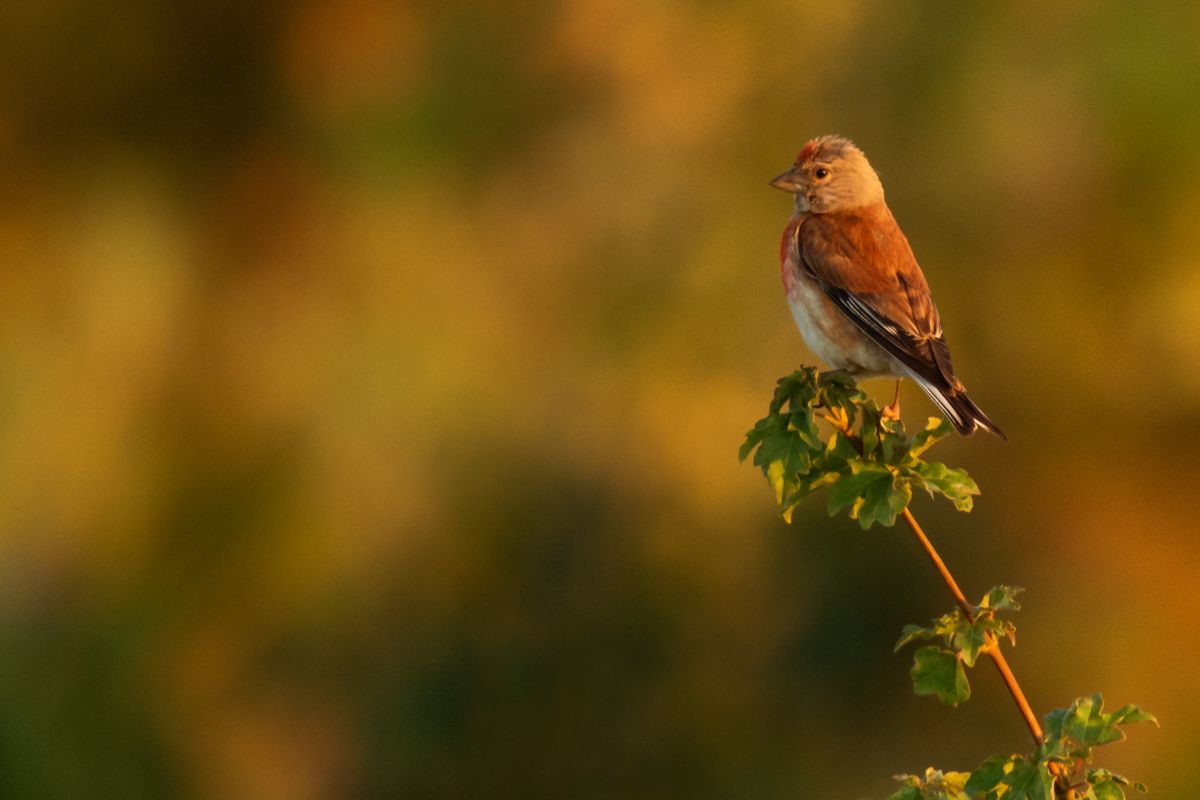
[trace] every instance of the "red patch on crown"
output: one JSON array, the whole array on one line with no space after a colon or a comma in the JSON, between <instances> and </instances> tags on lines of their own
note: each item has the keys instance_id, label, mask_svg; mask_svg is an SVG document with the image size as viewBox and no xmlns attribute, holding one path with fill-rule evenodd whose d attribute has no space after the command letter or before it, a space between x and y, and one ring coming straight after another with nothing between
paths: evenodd
<instances>
[{"instance_id":1,"label":"red patch on crown","mask_svg":"<svg viewBox=\"0 0 1200 800\"><path fill-rule=\"evenodd\" d=\"M799 153L795 163L800 164L804 163L812 154L816 146L816 140L810 140Z\"/></svg>"}]
</instances>

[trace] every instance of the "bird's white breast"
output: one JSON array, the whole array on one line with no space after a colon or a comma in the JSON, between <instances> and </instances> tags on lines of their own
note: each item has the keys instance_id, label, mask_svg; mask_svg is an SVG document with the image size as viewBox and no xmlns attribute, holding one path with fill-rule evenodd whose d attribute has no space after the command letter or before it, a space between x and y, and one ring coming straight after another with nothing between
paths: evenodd
<instances>
[{"instance_id":1,"label":"bird's white breast","mask_svg":"<svg viewBox=\"0 0 1200 800\"><path fill-rule=\"evenodd\" d=\"M790 257L784 265L784 280L788 304L797 326L806 344L813 353L834 368L865 376L899 376L902 369L897 362L839 311L812 278L795 270Z\"/></svg>"}]
</instances>

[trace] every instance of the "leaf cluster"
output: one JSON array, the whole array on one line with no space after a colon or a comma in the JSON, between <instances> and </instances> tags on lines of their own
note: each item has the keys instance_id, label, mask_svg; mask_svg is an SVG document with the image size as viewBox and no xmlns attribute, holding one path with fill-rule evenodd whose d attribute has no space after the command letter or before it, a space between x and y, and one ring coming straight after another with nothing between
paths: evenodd
<instances>
[{"instance_id":1,"label":"leaf cluster","mask_svg":"<svg viewBox=\"0 0 1200 800\"><path fill-rule=\"evenodd\" d=\"M992 756L970 773L927 771L925 778L908 775L897 777L904 785L890 800L1051 800L1124 800L1126 787L1145 791L1145 787L1106 770L1092 767L1094 748L1125 739L1120 726L1137 722L1157 722L1152 715L1131 704L1112 712L1104 712L1101 695L1080 698L1067 708L1054 710L1045 716L1045 740L1035 753ZM915 653L911 675L914 692L919 695L935 694L947 705L956 706L971 695L964 667L974 666L980 654L1004 637L1015 645L1015 625L997 614L1019 610L1017 587L996 586L967 614L957 609L934 620L931 626L906 625L895 650L914 642L934 640L939 643L922 646Z\"/></svg>"},{"instance_id":2,"label":"leaf cluster","mask_svg":"<svg viewBox=\"0 0 1200 800\"><path fill-rule=\"evenodd\" d=\"M969 698L971 689L964 669L974 666L980 654L1000 637L1006 638L1015 645L1016 628L1012 622L997 616L998 612L1020 610L1015 597L1022 590L1016 587L998 586L990 590L978 606L973 606L970 618L959 609L937 618L930 627L906 625L895 647L895 652L914 641L939 640L943 643L923 646L915 652L911 675L914 692L919 695L936 694L942 702L953 707Z\"/></svg>"},{"instance_id":3,"label":"leaf cluster","mask_svg":"<svg viewBox=\"0 0 1200 800\"><path fill-rule=\"evenodd\" d=\"M966 782L970 777L970 773L960 772L943 772L931 767L926 770L925 776L907 775L898 775L894 778L902 783L902 788L891 796L888 800L971 800L965 789Z\"/></svg>"},{"instance_id":4,"label":"leaf cluster","mask_svg":"<svg viewBox=\"0 0 1200 800\"><path fill-rule=\"evenodd\" d=\"M827 512L832 516L845 509L866 530L877 522L890 527L909 504L915 487L944 496L961 511L970 511L978 488L965 471L922 459L924 452L953 431L949 422L932 417L925 428L909 438L901 421L889 415L859 389L847 374L805 367L779 380L767 414L748 433L738 455L742 461L751 456L774 490L781 515L789 522L796 506L808 495L828 486ZM1145 787L1093 764L1094 748L1124 739L1123 724L1157 720L1133 704L1105 713L1101 695L1095 694L1048 713L1038 749L1032 753L989 757L972 772L944 772L930 767L923 776L896 775L902 786L888 800L1125 800L1128 787L1145 792ZM976 605L958 609L933 620L930 626L905 625L895 650L920 641L910 673L915 694L934 694L946 704L954 707L971 696L966 670L1004 638L1015 644L1015 625L998 614L1019 610L1016 587L996 586Z\"/></svg>"},{"instance_id":5,"label":"leaf cluster","mask_svg":"<svg viewBox=\"0 0 1200 800\"><path fill-rule=\"evenodd\" d=\"M1152 715L1133 705L1128 705L1115 712L1103 713L1103 698L1097 694L1077 699L1069 708L1052 710L1045 718L1047 737L1044 745L1033 754L996 756L987 759L971 772L943 772L929 768L923 778L911 775L896 776L903 785L889 800L1077 800L1126 800L1126 788L1146 792L1145 786L1104 769L1091 767L1095 747L1125 739L1120 726L1137 722L1157 722Z\"/></svg>"},{"instance_id":6,"label":"leaf cluster","mask_svg":"<svg viewBox=\"0 0 1200 800\"><path fill-rule=\"evenodd\" d=\"M1145 786L1104 769L1092 767L1094 748L1124 739L1123 725L1146 721L1158 723L1154 716L1131 704L1112 712L1104 712L1101 694L1078 698L1069 708L1055 709L1045 716L1045 741L1033 754L998 755L987 759L970 773L927 770L923 778L911 775L896 776L903 786L888 800L1125 800L1127 787L1145 792ZM980 605L972 607L974 621L958 610L936 619L931 627L907 625L895 649L915 641L939 638L944 645L930 645L917 649L911 674L915 694L935 694L951 707L970 697L964 666L972 666L980 653L1002 635L1012 640L1016 632L1011 622L995 617L998 611L1019 609L1014 596L1021 590L1001 585L991 590Z\"/></svg>"},{"instance_id":7,"label":"leaf cluster","mask_svg":"<svg viewBox=\"0 0 1200 800\"><path fill-rule=\"evenodd\" d=\"M1055 796L1078 800L1125 800L1128 787L1145 793L1146 787L1102 768L1092 768L1094 748L1124 739L1125 735L1119 726L1139 722L1157 722L1154 716L1134 705L1127 705L1115 712L1104 713L1102 695L1078 698L1069 708L1053 710L1045 716L1046 742L1032 755L995 756L986 760L971 774L964 787L968 797L984 800L1054 800Z\"/></svg>"},{"instance_id":8,"label":"leaf cluster","mask_svg":"<svg viewBox=\"0 0 1200 800\"><path fill-rule=\"evenodd\" d=\"M805 367L779 380L767 414L749 431L738 455L743 461L753 453L753 465L760 467L774 491L781 515L788 523L799 501L821 488L829 487L827 510L832 517L845 508L865 531L877 522L890 527L909 504L915 487L946 497L961 511L970 511L978 487L965 471L922 459L923 453L954 430L948 421L931 417L926 427L909 438L901 421L884 413L882 408L861 391L849 375L839 372L820 373L813 367ZM818 422L827 424L824 432Z\"/></svg>"}]
</instances>

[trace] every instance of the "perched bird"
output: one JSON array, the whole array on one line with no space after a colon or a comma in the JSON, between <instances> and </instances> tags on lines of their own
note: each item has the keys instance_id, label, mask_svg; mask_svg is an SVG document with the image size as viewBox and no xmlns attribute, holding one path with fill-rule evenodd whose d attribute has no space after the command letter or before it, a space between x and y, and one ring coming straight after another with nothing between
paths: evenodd
<instances>
[{"instance_id":1,"label":"perched bird","mask_svg":"<svg viewBox=\"0 0 1200 800\"><path fill-rule=\"evenodd\" d=\"M861 377L885 376L913 378L962 435L981 427L1006 440L1006 436L967 395L964 386L955 376L938 313L925 278L904 235L885 202L881 181L861 150L846 138L830 135L808 141L791 168L771 181L771 185L795 195L794 212L784 231L780 251L782 277L791 311L808 347L831 366Z\"/></svg>"}]
</instances>

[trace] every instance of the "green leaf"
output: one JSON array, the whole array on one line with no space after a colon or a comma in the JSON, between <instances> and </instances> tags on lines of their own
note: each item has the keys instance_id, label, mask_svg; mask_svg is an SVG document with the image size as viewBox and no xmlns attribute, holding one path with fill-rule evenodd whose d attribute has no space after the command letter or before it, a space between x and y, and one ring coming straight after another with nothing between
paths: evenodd
<instances>
[{"instance_id":1,"label":"green leaf","mask_svg":"<svg viewBox=\"0 0 1200 800\"><path fill-rule=\"evenodd\" d=\"M1022 758L1012 761L1012 769L1006 775L1003 782L1010 788L1004 795L1005 800L1053 800L1053 779L1044 763L1031 764Z\"/></svg>"},{"instance_id":2,"label":"green leaf","mask_svg":"<svg viewBox=\"0 0 1200 800\"><path fill-rule=\"evenodd\" d=\"M828 507L829 515L833 516L839 511L856 503L872 483L881 481L890 482L891 474L884 468L871 465L861 465L855 464L856 471L840 477L836 483L830 488Z\"/></svg>"},{"instance_id":3,"label":"green leaf","mask_svg":"<svg viewBox=\"0 0 1200 800\"><path fill-rule=\"evenodd\" d=\"M754 428L747 432L744 442L739 449L739 461L743 463L749 455L761 442L763 438L772 424L773 418L769 416L759 420L756 424Z\"/></svg>"},{"instance_id":4,"label":"green leaf","mask_svg":"<svg viewBox=\"0 0 1200 800\"><path fill-rule=\"evenodd\" d=\"M925 429L915 434L908 448L908 455L915 458L923 453L931 447L939 440L953 433L953 426L948 420L930 416Z\"/></svg>"},{"instance_id":5,"label":"green leaf","mask_svg":"<svg viewBox=\"0 0 1200 800\"><path fill-rule=\"evenodd\" d=\"M860 426L862 446L862 455L864 459L870 459L878 448L879 440L879 428L881 416L881 412L877 404L872 401L868 401L861 407L861 421Z\"/></svg>"},{"instance_id":6,"label":"green leaf","mask_svg":"<svg viewBox=\"0 0 1200 800\"><path fill-rule=\"evenodd\" d=\"M963 788L969 776L967 773L950 771L945 773L930 766L926 771L923 779L914 775L898 775L893 777L905 786L890 796L889 800L971 800Z\"/></svg>"},{"instance_id":7,"label":"green leaf","mask_svg":"<svg viewBox=\"0 0 1200 800\"><path fill-rule=\"evenodd\" d=\"M781 514L787 522L791 523L791 515L796 506L808 495L817 490L836 481L840 477L838 472L817 472L817 477L801 477L793 483L788 484L784 497L780 502ZM814 473L810 471L810 476Z\"/></svg>"},{"instance_id":8,"label":"green leaf","mask_svg":"<svg viewBox=\"0 0 1200 800\"><path fill-rule=\"evenodd\" d=\"M809 367L804 367L778 380L773 399L770 406L770 412L777 415L786 403L794 408L810 404L816 399L818 391L817 384L817 372L815 368Z\"/></svg>"},{"instance_id":9,"label":"green leaf","mask_svg":"<svg viewBox=\"0 0 1200 800\"><path fill-rule=\"evenodd\" d=\"M785 437L775 437L764 440L756 459L762 458L767 464L766 473L768 481L775 490L777 503L782 504L787 484L794 482L799 474L807 473L811 466L811 458L808 450L796 435L790 435Z\"/></svg>"},{"instance_id":10,"label":"green leaf","mask_svg":"<svg viewBox=\"0 0 1200 800\"><path fill-rule=\"evenodd\" d=\"M788 430L794 432L805 446L807 450L819 451L824 449L824 444L814 418L814 413L812 407L808 407L792 411L789 417Z\"/></svg>"},{"instance_id":11,"label":"green leaf","mask_svg":"<svg viewBox=\"0 0 1200 800\"><path fill-rule=\"evenodd\" d=\"M898 652L901 648L914 641L925 639L934 638L937 634L933 629L911 624L906 624L902 630L902 635L894 647L894 652Z\"/></svg>"},{"instance_id":12,"label":"green leaf","mask_svg":"<svg viewBox=\"0 0 1200 800\"><path fill-rule=\"evenodd\" d=\"M1098 693L1092 696L1077 699L1068 712L1064 720L1063 730L1064 734L1086 746L1099 746L1124 739L1124 733L1117 728L1112 714L1103 714L1103 697Z\"/></svg>"},{"instance_id":13,"label":"green leaf","mask_svg":"<svg viewBox=\"0 0 1200 800\"><path fill-rule=\"evenodd\" d=\"M822 374L812 367L803 367L777 381L768 414L747 433L738 450L741 461L749 459L761 470L774 491L781 516L790 523L792 512L802 499L817 490L829 486L828 511L832 515L845 508L864 530L878 523L890 527L911 502L914 485L947 497L961 510L968 510L978 489L964 471L922 462L918 455L951 430L945 421L934 420L909 440L900 420L883 417L880 405L860 390L850 375L835 372ZM835 430L823 435L817 407L824 407L853 426L855 432L848 434Z\"/></svg>"},{"instance_id":14,"label":"green leaf","mask_svg":"<svg viewBox=\"0 0 1200 800\"><path fill-rule=\"evenodd\" d=\"M1092 784L1091 788L1092 796L1097 800L1126 800L1126 795L1121 786L1114 781L1108 780Z\"/></svg>"},{"instance_id":15,"label":"green leaf","mask_svg":"<svg viewBox=\"0 0 1200 800\"><path fill-rule=\"evenodd\" d=\"M910 672L914 693L921 695L936 694L942 702L953 707L969 698L970 689L962 663L953 652L932 645L919 648L914 655L914 664Z\"/></svg>"},{"instance_id":16,"label":"green leaf","mask_svg":"<svg viewBox=\"0 0 1200 800\"><path fill-rule=\"evenodd\" d=\"M967 794L972 797L992 791L1002 783L1010 764L1016 757L998 755L987 759L974 770L964 787Z\"/></svg>"},{"instance_id":17,"label":"green leaf","mask_svg":"<svg viewBox=\"0 0 1200 800\"><path fill-rule=\"evenodd\" d=\"M986 641L986 632L980 624L967 624L953 636L952 645L961 655L963 661L967 667L973 667Z\"/></svg>"},{"instance_id":18,"label":"green leaf","mask_svg":"<svg viewBox=\"0 0 1200 800\"><path fill-rule=\"evenodd\" d=\"M1154 715L1139 708L1138 706L1130 704L1117 711L1112 713L1111 717L1112 723L1117 725L1144 722L1151 722L1158 726L1159 722Z\"/></svg>"},{"instance_id":19,"label":"green leaf","mask_svg":"<svg viewBox=\"0 0 1200 800\"><path fill-rule=\"evenodd\" d=\"M969 777L969 773L954 771L949 771L942 774L941 787L945 792L947 800L969 800L967 793L965 791L965 784Z\"/></svg>"},{"instance_id":20,"label":"green leaf","mask_svg":"<svg viewBox=\"0 0 1200 800\"><path fill-rule=\"evenodd\" d=\"M1111 716L1103 713L1103 697L1098 693L1090 697L1077 699L1069 711L1064 722L1064 734L1086 746L1101 745L1121 740L1125 735L1111 723Z\"/></svg>"},{"instance_id":21,"label":"green leaf","mask_svg":"<svg viewBox=\"0 0 1200 800\"><path fill-rule=\"evenodd\" d=\"M1044 716L1045 730L1048 741L1054 739L1061 739L1063 736L1063 731L1068 710L1059 708L1050 711Z\"/></svg>"},{"instance_id":22,"label":"green leaf","mask_svg":"<svg viewBox=\"0 0 1200 800\"><path fill-rule=\"evenodd\" d=\"M1136 722L1157 721L1152 715L1133 705L1128 705L1115 712L1107 713L1103 712L1103 699L1099 693L1088 697L1080 697L1067 709L1055 709L1045 716L1046 741L1040 750L1043 759L1064 758L1091 760L1093 748L1124 739L1125 735L1119 726ZM1118 778L1108 773L1095 772L1098 777L1110 776L1114 781Z\"/></svg>"},{"instance_id":23,"label":"green leaf","mask_svg":"<svg viewBox=\"0 0 1200 800\"><path fill-rule=\"evenodd\" d=\"M854 422L858 405L866 399L865 393L860 390L851 376L843 372L825 372L819 378L819 403L830 408L839 408L847 412L850 422Z\"/></svg>"},{"instance_id":24,"label":"green leaf","mask_svg":"<svg viewBox=\"0 0 1200 800\"><path fill-rule=\"evenodd\" d=\"M1132 783L1124 777L1113 773L1106 769L1096 768L1087 770L1086 780L1091 786L1093 796L1098 800L1126 800L1125 788L1130 786L1144 792L1146 788L1140 784Z\"/></svg>"},{"instance_id":25,"label":"green leaf","mask_svg":"<svg viewBox=\"0 0 1200 800\"><path fill-rule=\"evenodd\" d=\"M1015 611L1021 608L1015 599L1016 595L1024 590L1019 587L1012 587L1001 585L992 588L983 599L979 607L981 609L989 609L993 611L1011 610Z\"/></svg>"},{"instance_id":26,"label":"green leaf","mask_svg":"<svg viewBox=\"0 0 1200 800\"><path fill-rule=\"evenodd\" d=\"M855 511L861 526L865 530L870 528L874 522L878 522L889 527L894 525L897 515L903 511L911 499L911 489L907 482L899 481L889 473L885 473L886 478L870 483L863 492L863 502Z\"/></svg>"},{"instance_id":27,"label":"green leaf","mask_svg":"<svg viewBox=\"0 0 1200 800\"><path fill-rule=\"evenodd\" d=\"M847 462L859 458L858 452L851 441L841 431L836 431L831 437L826 446L826 455L829 462Z\"/></svg>"},{"instance_id":28,"label":"green leaf","mask_svg":"<svg viewBox=\"0 0 1200 800\"><path fill-rule=\"evenodd\" d=\"M951 501L959 511L969 512L973 506L972 497L980 493L977 485L963 469L951 468L940 462L919 462L909 468L918 478L918 485L927 490L931 496L936 492L941 494Z\"/></svg>"}]
</instances>

